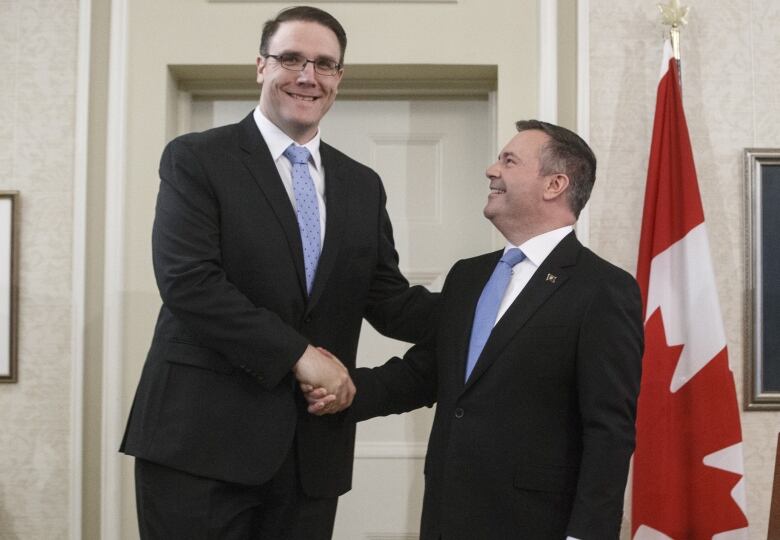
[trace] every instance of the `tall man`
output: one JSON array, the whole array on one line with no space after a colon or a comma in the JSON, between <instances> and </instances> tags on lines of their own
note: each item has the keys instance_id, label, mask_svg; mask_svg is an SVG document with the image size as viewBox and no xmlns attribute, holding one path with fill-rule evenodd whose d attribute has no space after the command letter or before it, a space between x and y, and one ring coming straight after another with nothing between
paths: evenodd
<instances>
[{"instance_id":1,"label":"tall man","mask_svg":"<svg viewBox=\"0 0 780 540\"><path fill-rule=\"evenodd\" d=\"M586 539L603 540L618 539L628 466L635 442L635 407L639 388L643 339L640 292L634 278L581 246L571 229L592 191L597 160L585 142L569 130L539 121L518 121L517 132L487 171L491 191L483 213L508 241L504 250L457 262L449 274L441 294L439 322L430 337L411 349L403 359L395 358L375 370L361 369L354 375L358 392L350 410L356 419L402 412L438 402L425 464L426 481L421 529L422 540L524 539L541 540ZM310 411L317 413L335 398L317 389L309 394Z\"/></svg>"},{"instance_id":2,"label":"tall man","mask_svg":"<svg viewBox=\"0 0 780 540\"><path fill-rule=\"evenodd\" d=\"M400 273L381 182L376 173L321 141L318 124L334 102L343 71L346 34L337 20L319 8L295 7L283 11L263 27L256 79L262 85L259 106L240 123L176 138L164 150L160 167L161 182L153 231L153 261L163 304L120 450L136 457L136 491L141 538L285 538L328 539L331 535L338 496L350 489L355 425L338 416L319 418L306 414L306 403L297 388L301 381L325 388L334 396L333 410L349 405L355 392L348 372L353 369L362 317L388 336L416 342L432 311L434 299L425 289L410 286ZM320 352L314 345L331 350L343 363Z\"/></svg>"}]
</instances>

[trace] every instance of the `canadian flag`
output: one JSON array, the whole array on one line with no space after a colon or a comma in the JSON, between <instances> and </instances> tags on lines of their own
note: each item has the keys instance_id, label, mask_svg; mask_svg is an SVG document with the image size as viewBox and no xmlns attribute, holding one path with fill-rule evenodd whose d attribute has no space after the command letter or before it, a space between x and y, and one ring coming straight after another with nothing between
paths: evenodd
<instances>
[{"instance_id":1,"label":"canadian flag","mask_svg":"<svg viewBox=\"0 0 780 540\"><path fill-rule=\"evenodd\" d=\"M696 172L682 102L678 65L667 41L658 90L645 196L637 272L645 312L645 349L637 418L637 441L633 464L632 505L632 535L634 540L734 540L747 538L747 526L741 428L733 376L728 363L728 354Z\"/></svg>"}]
</instances>

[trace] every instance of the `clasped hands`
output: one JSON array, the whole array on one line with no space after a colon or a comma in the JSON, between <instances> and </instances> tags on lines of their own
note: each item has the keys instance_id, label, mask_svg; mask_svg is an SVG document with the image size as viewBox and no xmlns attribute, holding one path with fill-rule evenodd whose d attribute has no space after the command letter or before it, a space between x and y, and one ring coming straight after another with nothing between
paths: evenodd
<instances>
[{"instance_id":1,"label":"clasped hands","mask_svg":"<svg viewBox=\"0 0 780 540\"><path fill-rule=\"evenodd\" d=\"M347 369L338 359L325 349L309 345L302 356L293 367L293 372L309 405L307 410L314 415L334 414L350 406L355 395L356 389Z\"/></svg>"}]
</instances>

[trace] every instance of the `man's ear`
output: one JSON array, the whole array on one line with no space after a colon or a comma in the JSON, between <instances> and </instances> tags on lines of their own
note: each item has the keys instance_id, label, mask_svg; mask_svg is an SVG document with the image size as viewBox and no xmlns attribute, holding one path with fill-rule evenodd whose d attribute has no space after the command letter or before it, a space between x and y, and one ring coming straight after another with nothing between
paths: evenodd
<instances>
[{"instance_id":1,"label":"man's ear","mask_svg":"<svg viewBox=\"0 0 780 540\"><path fill-rule=\"evenodd\" d=\"M569 187L570 181L567 175L562 173L547 176L545 190L543 196L545 200L552 200L562 195L566 190Z\"/></svg>"},{"instance_id":2,"label":"man's ear","mask_svg":"<svg viewBox=\"0 0 780 540\"><path fill-rule=\"evenodd\" d=\"M258 54L256 61L256 80L258 85L262 85L263 81L263 71L266 64L266 59Z\"/></svg>"}]
</instances>

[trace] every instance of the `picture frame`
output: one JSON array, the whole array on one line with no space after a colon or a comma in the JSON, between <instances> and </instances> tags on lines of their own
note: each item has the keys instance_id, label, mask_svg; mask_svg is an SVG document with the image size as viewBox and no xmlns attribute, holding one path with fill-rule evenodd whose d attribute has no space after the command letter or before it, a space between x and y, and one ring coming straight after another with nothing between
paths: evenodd
<instances>
[{"instance_id":1,"label":"picture frame","mask_svg":"<svg viewBox=\"0 0 780 540\"><path fill-rule=\"evenodd\" d=\"M18 207L19 191L0 191L0 383L17 382L18 374L18 354L17 350L18 312Z\"/></svg>"},{"instance_id":2,"label":"picture frame","mask_svg":"<svg viewBox=\"0 0 780 540\"><path fill-rule=\"evenodd\" d=\"M744 152L745 182L746 275L745 330L745 410L780 410L780 325L780 250L776 248L780 243L780 148L746 148Z\"/></svg>"}]
</instances>

